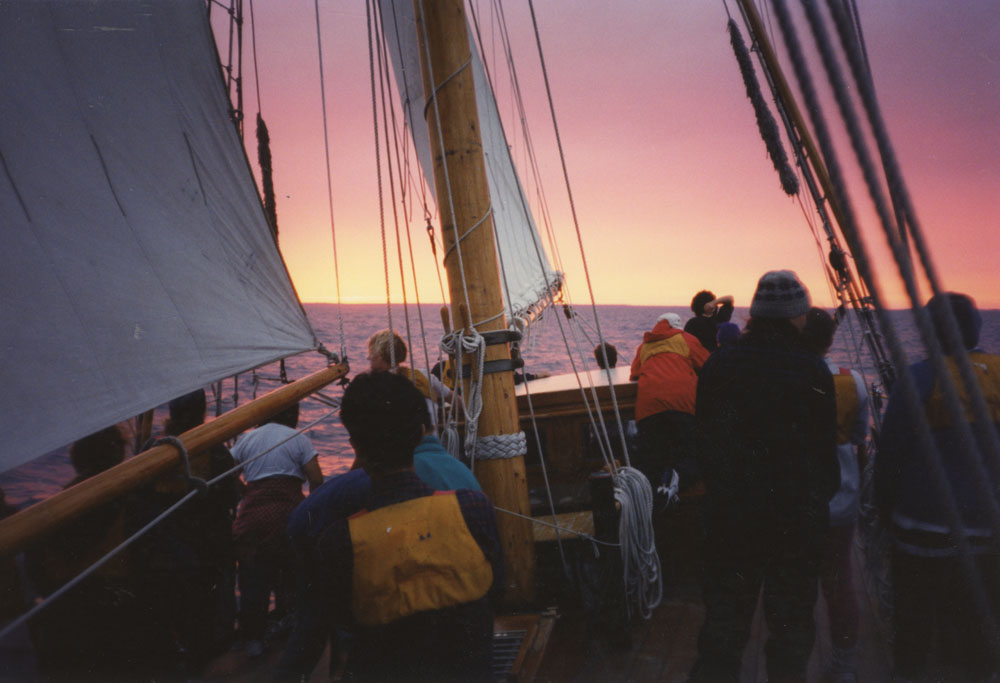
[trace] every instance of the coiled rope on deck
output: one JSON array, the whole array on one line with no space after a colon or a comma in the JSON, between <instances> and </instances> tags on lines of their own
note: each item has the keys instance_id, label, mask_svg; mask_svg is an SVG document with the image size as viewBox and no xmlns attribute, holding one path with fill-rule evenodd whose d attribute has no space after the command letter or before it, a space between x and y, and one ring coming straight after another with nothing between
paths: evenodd
<instances>
[{"instance_id":1,"label":"coiled rope on deck","mask_svg":"<svg viewBox=\"0 0 1000 683\"><path fill-rule=\"evenodd\" d=\"M621 507L619 531L628 608L631 615L633 602L643 619L650 619L653 610L660 604L662 597L662 573L651 524L653 501L652 490L646 477L637 469L630 467L620 467L614 475L615 489L615 498Z\"/></svg>"}]
</instances>

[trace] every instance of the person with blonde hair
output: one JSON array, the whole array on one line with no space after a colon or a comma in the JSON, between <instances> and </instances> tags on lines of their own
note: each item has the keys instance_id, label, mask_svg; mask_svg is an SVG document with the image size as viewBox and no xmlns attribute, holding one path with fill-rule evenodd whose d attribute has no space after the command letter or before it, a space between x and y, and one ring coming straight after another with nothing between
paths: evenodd
<instances>
[{"instance_id":1,"label":"person with blonde hair","mask_svg":"<svg viewBox=\"0 0 1000 683\"><path fill-rule=\"evenodd\" d=\"M408 352L406 344L398 334L389 329L382 329L370 336L367 343L370 372L392 371L410 380L420 391L426 400L431 419L432 427L436 427L440 404L451 397L451 390L435 375L426 375L417 369L404 365Z\"/></svg>"}]
</instances>

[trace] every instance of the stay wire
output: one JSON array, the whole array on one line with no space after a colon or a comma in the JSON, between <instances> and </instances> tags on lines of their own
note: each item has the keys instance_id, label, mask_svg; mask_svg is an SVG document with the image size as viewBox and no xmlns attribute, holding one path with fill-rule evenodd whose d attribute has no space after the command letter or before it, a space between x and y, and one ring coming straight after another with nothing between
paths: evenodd
<instances>
[{"instance_id":1,"label":"stay wire","mask_svg":"<svg viewBox=\"0 0 1000 683\"><path fill-rule=\"evenodd\" d=\"M404 211L404 223L413 284L416 311L427 376L430 378L431 363L426 338L426 332L420 302L419 289L406 206L405 174L403 170L404 160L401 150L394 100L386 94L390 86L389 68L390 64L384 19L381 5L377 5L375 16L375 32L378 57L382 100L383 123L387 145L387 162L389 170L391 201L396 238L407 340L413 367L417 366L411 329L402 242L400 236L399 218L394 177L392 173L392 161L395 156L400 188L399 205ZM392 147L388 144L391 139Z\"/></svg>"},{"instance_id":2,"label":"stay wire","mask_svg":"<svg viewBox=\"0 0 1000 683\"><path fill-rule=\"evenodd\" d=\"M328 207L330 220L334 266L335 285L336 289L339 330L341 349L341 357L346 359L346 336L344 330L342 302L339 273L339 265L334 214L328 119L326 104L320 12L319 11L319 0L314 0L315 18L317 38L319 75L323 128Z\"/></svg>"},{"instance_id":3,"label":"stay wire","mask_svg":"<svg viewBox=\"0 0 1000 683\"><path fill-rule=\"evenodd\" d=\"M875 137L894 205L900 207L905 219L898 234L890 230L890 223L883 219L884 228L891 242L893 235L900 239L893 253L908 256L901 235L907 226L933 294L939 296L943 294L943 289L920 223L918 219L886 128L874 91L874 83L858 42L853 37L851 21L838 5L831 4L830 8L852 71L856 85ZM971 400L977 431L986 448L971 443L971 431L965 440L971 448L969 453L981 452L981 461L989 463L994 471L1000 471L1000 438L993 426L993 420L970 362L966 354L954 354L956 363ZM959 349L964 347L949 299L945 298L945 310L949 324L945 326L949 348ZM956 421L965 417L949 374L944 387L946 396L952 404L952 419ZM1000 538L1000 507L995 510L995 532ZM939 347L935 332L928 326L931 348ZM865 149L860 136L855 148L860 152ZM986 470L981 467L977 470L978 477L984 477ZM923 310L919 300L913 300L914 305ZM870 184L870 190L874 192L876 186ZM841 83L840 90L847 90ZM872 166L869 159L865 165Z\"/></svg>"},{"instance_id":4,"label":"stay wire","mask_svg":"<svg viewBox=\"0 0 1000 683\"><path fill-rule=\"evenodd\" d=\"M561 138L550 84L533 0L529 0L528 4L530 10L536 43L551 117L568 199L580 253L592 311L599 338L604 339L597 312L593 287L582 239L579 222L565 158L565 153ZM617 399L613 383L608 372L610 395L619 424L621 424ZM627 464L629 463L629 456L623 430L620 430L623 453Z\"/></svg>"},{"instance_id":5,"label":"stay wire","mask_svg":"<svg viewBox=\"0 0 1000 683\"><path fill-rule=\"evenodd\" d=\"M966 573L970 577L981 622L988 632L995 633L996 625L992 615L985 608L986 600L982 584L976 580L968 539L960 531L963 527L952 488L945 473L926 421L917 417L923 415L923 409L912 378L905 353L883 306L881 292L871 270L866 248L859 238L855 255L856 263L869 285L895 364L901 371L893 390L900 392L908 414L912 417L918 451L930 476L936 486ZM840 201L848 228L858 235L857 226L851 205L847 200L844 182L824 117L798 40L797 33L783 0L773 0L775 11L803 96L806 101L834 188ZM916 301L915 282L908 264L898 249L898 240L889 239L899 268L912 301ZM923 311L919 309L917 318L919 327L926 327Z\"/></svg>"},{"instance_id":6,"label":"stay wire","mask_svg":"<svg viewBox=\"0 0 1000 683\"><path fill-rule=\"evenodd\" d=\"M970 397L985 440L986 449L976 442L950 372L946 368L942 346L919 296L911 260L890 213L860 126L822 18L815 4L807 1L804 6L836 99L869 190L916 314L918 325L943 390L952 422L958 430L962 451L974 473L979 495L987 501L994 534L1000 539L1000 504L986 483L990 480L985 464L987 455L997 462L996 434L992 427L992 421L966 353L953 354ZM887 179L908 215L913 216L903 180L895 161L894 153L883 125L868 72L859 69L854 71L855 82L869 116L869 122L879 146ZM921 255L925 273L935 295L941 295L942 291L918 226L914 233L914 243ZM950 349L964 349L953 314L949 309L949 324L945 329ZM858 59L855 41L843 34L841 43L850 61ZM831 4L830 9L836 20L847 21L839 11L839 5Z\"/></svg>"},{"instance_id":7,"label":"stay wire","mask_svg":"<svg viewBox=\"0 0 1000 683\"><path fill-rule=\"evenodd\" d=\"M372 12L373 0L367 0L366 8L367 32L373 132L375 151L380 231L383 262L383 269L386 297L386 312L389 332L392 333L394 329L392 318L388 244L386 235L381 156L379 136L378 106L375 59L373 41L373 23ZM390 338L388 346L390 367L395 368L398 362L395 356L395 345Z\"/></svg>"}]
</instances>

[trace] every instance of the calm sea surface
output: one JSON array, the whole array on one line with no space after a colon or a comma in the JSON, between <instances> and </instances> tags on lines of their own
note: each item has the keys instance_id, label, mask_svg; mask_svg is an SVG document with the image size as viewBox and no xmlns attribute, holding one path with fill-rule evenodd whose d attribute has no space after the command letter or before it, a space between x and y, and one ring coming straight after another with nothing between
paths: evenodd
<instances>
[{"instance_id":1,"label":"calm sea surface","mask_svg":"<svg viewBox=\"0 0 1000 683\"><path fill-rule=\"evenodd\" d=\"M592 307L575 308L579 324L569 325L561 308L550 309L532 328L521 348L527 372L562 373L574 370L566 345L571 349L577 370L596 368L591 352L598 338ZM354 374L366 369L366 340L372 332L388 326L389 313L385 305L352 305L306 304L306 309L319 338L332 351L338 352L343 344ZM74 475L64 448L0 475L0 485L10 503L21 508L58 492ZM596 310L602 336L619 349L619 365L629 364L644 331L650 329L662 312L676 312L686 321L691 310L681 307L598 306ZM303 401L299 427L323 419L308 433L320 454L320 463L326 477L348 470L353 457L344 429L332 409L314 400ZM403 305L392 306L392 325L408 342L412 365L424 369L438 361L437 341L443 333L439 305L409 306L405 316ZM226 380L220 396L209 388L209 415L214 416L216 407L223 412L252 398L254 390L251 374L240 378L237 398L234 381ZM908 312L893 312L891 316L908 356L914 360L924 354ZM853 349L861 336L850 334L851 325L842 324L831 355L841 364L860 367ZM984 323L980 346L990 351L1000 351L1000 311L983 311ZM289 379L297 379L323 367L326 361L320 354L310 353L286 361ZM277 387L278 365L259 370L257 391L260 395ZM747 316L747 308L737 308L733 320L742 326ZM325 394L338 398L342 389L328 386ZM156 414L157 430L167 413L161 407ZM341 342L340 328L345 332Z\"/></svg>"}]
</instances>

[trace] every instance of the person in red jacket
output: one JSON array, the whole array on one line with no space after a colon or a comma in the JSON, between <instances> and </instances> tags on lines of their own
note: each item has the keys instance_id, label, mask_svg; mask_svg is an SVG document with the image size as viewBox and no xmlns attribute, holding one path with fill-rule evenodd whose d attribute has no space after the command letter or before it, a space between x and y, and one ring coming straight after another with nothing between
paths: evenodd
<instances>
[{"instance_id":1,"label":"person in red jacket","mask_svg":"<svg viewBox=\"0 0 1000 683\"><path fill-rule=\"evenodd\" d=\"M699 479L695 457L695 422L694 417L697 375L710 354L696 337L682 330L679 315L672 313L662 314L653 329L645 333L631 364L631 379L638 381L635 415L639 434L639 453L636 464L660 494L666 493L674 472L678 475L680 491L688 489Z\"/></svg>"}]
</instances>

